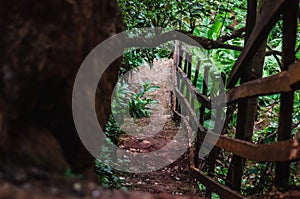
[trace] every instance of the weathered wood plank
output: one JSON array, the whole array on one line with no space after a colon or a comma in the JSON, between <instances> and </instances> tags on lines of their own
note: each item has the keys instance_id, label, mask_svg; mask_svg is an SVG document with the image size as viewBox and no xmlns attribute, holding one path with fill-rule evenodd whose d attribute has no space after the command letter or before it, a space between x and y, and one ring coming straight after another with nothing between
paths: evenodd
<instances>
[{"instance_id":1,"label":"weathered wood plank","mask_svg":"<svg viewBox=\"0 0 300 199\"><path fill-rule=\"evenodd\" d=\"M188 62L189 56L189 55L187 52L185 56L184 66L183 70L185 74L187 74L187 70L188 64L189 60Z\"/></svg>"},{"instance_id":2,"label":"weathered wood plank","mask_svg":"<svg viewBox=\"0 0 300 199\"><path fill-rule=\"evenodd\" d=\"M188 58L188 63L187 76L189 79L190 80L191 80L192 68L192 55L189 55Z\"/></svg>"},{"instance_id":3,"label":"weathered wood plank","mask_svg":"<svg viewBox=\"0 0 300 199\"><path fill-rule=\"evenodd\" d=\"M283 58L282 56L283 64L283 70L288 70L290 64L295 63L295 48L297 36L297 18L299 10L298 9L298 0L291 0L284 4L283 9L283 38L282 36L283 44L282 48L283 52ZM279 125L277 133L278 133L278 141L285 140L289 140L291 136L292 124L293 105L294 99L294 92L294 91L281 93L280 100ZM282 163L277 161L275 171L275 177L274 182L277 187L284 190L288 189L289 178L290 174L290 163L286 162Z\"/></svg>"},{"instance_id":4,"label":"weathered wood plank","mask_svg":"<svg viewBox=\"0 0 300 199\"><path fill-rule=\"evenodd\" d=\"M208 168L208 175L211 176L215 173L215 168L217 157L219 152L219 148L216 147L215 146L209 154L208 161L209 170ZM213 132L220 132L224 129L223 125L219 124L221 121L225 121L221 118L224 118L224 114L223 113L224 111L222 106L218 106L216 110L216 118L220 118L221 119L217 119L214 128ZM223 86L221 83L219 86L219 90L223 89L224 85L225 85L226 77L225 73L222 73L221 75ZM206 195L207 197L211 197L212 192L211 194L210 190L206 190Z\"/></svg>"},{"instance_id":5,"label":"weathered wood plank","mask_svg":"<svg viewBox=\"0 0 300 199\"><path fill-rule=\"evenodd\" d=\"M284 71L277 74L269 77L261 78L244 83L241 85L233 88L229 90L226 94L226 103L229 104L244 98L256 96L268 95L277 93L293 91L300 89L300 62L298 62L290 65L287 71ZM208 97L200 93L190 81L191 80L185 81L192 89L196 96L198 101L203 104L206 108L211 109L211 99ZM179 78L187 78L183 71L178 67ZM218 96L215 98L222 97L224 96Z\"/></svg>"},{"instance_id":6,"label":"weathered wood plank","mask_svg":"<svg viewBox=\"0 0 300 199\"><path fill-rule=\"evenodd\" d=\"M193 168L192 171L192 176L194 177L207 187L206 188L211 190L211 191L220 195L222 199L235 199L248 198L244 196L243 196L238 192L233 190L226 186L221 184L212 178L208 176L203 172L200 170L196 168Z\"/></svg>"},{"instance_id":7,"label":"weathered wood plank","mask_svg":"<svg viewBox=\"0 0 300 199\"><path fill-rule=\"evenodd\" d=\"M254 96L258 96L267 95L284 92L294 91L300 89L300 62L298 62L290 65L287 71L284 71L272 76L258 79L247 82L239 86L233 88L229 90L226 94L226 103L229 104L241 99ZM206 108L211 109L211 100L206 96L200 93L195 87L190 81L186 81L187 84L192 87L195 94L199 102L205 105ZM179 68L178 72L180 76L179 78L187 78L183 71ZM224 96L218 96L215 98L222 97Z\"/></svg>"},{"instance_id":8,"label":"weathered wood plank","mask_svg":"<svg viewBox=\"0 0 300 199\"><path fill-rule=\"evenodd\" d=\"M209 69L211 69L207 66L205 66L204 69L204 75L202 83L202 95L206 96L208 91L208 83ZM208 106L203 103L202 102L200 109L200 116L199 121L202 126L204 121L205 108L210 108L208 109L212 108ZM209 105L211 105L211 101L209 101Z\"/></svg>"},{"instance_id":9,"label":"weathered wood plank","mask_svg":"<svg viewBox=\"0 0 300 199\"><path fill-rule=\"evenodd\" d=\"M300 62L299 62L290 65L287 71L284 71L272 76L258 79L247 82L239 86L233 88L228 91L226 95L226 102L229 103L248 97L266 95L297 90L300 89L300 87L295 86L300 82Z\"/></svg>"},{"instance_id":10,"label":"weathered wood plank","mask_svg":"<svg viewBox=\"0 0 300 199\"><path fill-rule=\"evenodd\" d=\"M195 74L193 84L195 88L197 86L197 82L199 77L199 73L201 61L199 60L198 60L195 73L194 76Z\"/></svg>"},{"instance_id":11,"label":"weathered wood plank","mask_svg":"<svg viewBox=\"0 0 300 199\"><path fill-rule=\"evenodd\" d=\"M235 138L243 140L251 141L252 139L253 131L257 109L258 98L256 96L244 99L238 101L237 120L236 131ZM260 44L257 50L241 70L241 75L240 82L243 83L256 79L261 78L262 76L265 55L266 43L266 39L260 41ZM243 174L244 166L246 161L247 160L236 155L233 155L232 160L230 164L229 171L227 176L227 180L231 182L231 188L240 191L241 187L241 181ZM247 21L246 26L245 45L247 44L250 35L254 27L256 22L256 18L260 16L261 12L257 12L257 0L247 0ZM260 1L258 10L263 9L262 1Z\"/></svg>"},{"instance_id":12,"label":"weathered wood plank","mask_svg":"<svg viewBox=\"0 0 300 199\"><path fill-rule=\"evenodd\" d=\"M300 159L300 140L298 139L289 140L268 144L256 144L246 141L229 138L225 136L220 136L216 144L216 146L223 149L228 152L232 152L235 154L253 161L263 161L272 162L276 161L280 162L295 161Z\"/></svg>"},{"instance_id":13,"label":"weathered wood plank","mask_svg":"<svg viewBox=\"0 0 300 199\"><path fill-rule=\"evenodd\" d=\"M206 136L206 141L210 143L214 143L217 139L215 146L223 149L228 152L231 152L239 156L250 160L257 161L261 161L272 162L276 161L281 162L293 161L300 160L300 138L295 138L291 140L287 140L268 144L255 144L251 142L237 139L230 138L226 136L216 134L211 131L201 131L203 128L199 123L201 133L200 138L202 141ZM272 151L272 153L269 152Z\"/></svg>"}]
</instances>

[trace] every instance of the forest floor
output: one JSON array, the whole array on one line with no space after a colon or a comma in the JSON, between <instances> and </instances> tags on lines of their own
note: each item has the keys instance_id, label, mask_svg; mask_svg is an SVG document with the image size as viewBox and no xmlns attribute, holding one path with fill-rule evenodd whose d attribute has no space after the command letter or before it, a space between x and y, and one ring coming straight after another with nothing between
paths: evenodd
<instances>
[{"instance_id":1,"label":"forest floor","mask_svg":"<svg viewBox=\"0 0 300 199\"><path fill-rule=\"evenodd\" d=\"M152 69L147 65L139 67L137 71L133 71L129 79L128 84L133 88L140 87L140 81L144 82L151 81L151 85L159 86L160 88L146 94L149 97L159 102L153 108L150 118L143 118L129 121L122 126L122 130L131 134L126 134L121 137L121 142L120 147L131 152L148 153L161 149L169 144L173 141L172 150L162 151L159 155L162 160L169 161L177 155L175 154L181 154L172 163L156 171L144 173L128 174L119 174L124 176L123 186L129 190L144 191L154 193L167 193L179 195L202 195L196 182L190 176L190 167L187 152L183 153L184 147L188 146L187 138L180 126L172 120L171 90L173 89L172 72L172 67L173 61L165 59L160 61L155 60ZM151 170L151 165L147 165ZM133 134L136 136L131 136Z\"/></svg>"}]
</instances>

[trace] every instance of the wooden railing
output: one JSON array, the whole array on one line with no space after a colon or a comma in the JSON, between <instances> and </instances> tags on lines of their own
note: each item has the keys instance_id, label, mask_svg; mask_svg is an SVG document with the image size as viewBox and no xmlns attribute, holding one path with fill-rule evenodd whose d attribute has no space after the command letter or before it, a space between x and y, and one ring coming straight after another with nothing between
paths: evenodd
<instances>
[{"instance_id":1,"label":"wooden railing","mask_svg":"<svg viewBox=\"0 0 300 199\"><path fill-rule=\"evenodd\" d=\"M300 90L300 62L294 62L295 58L294 52L296 39L295 30L296 27L295 22L295 1L291 1L277 0L276 2L264 1L269 7L258 17L257 21L239 58L235 64L226 82L224 74L220 76L224 84L227 83L227 87L228 91L217 96L208 96L208 88L207 83L210 67L201 64L201 60L196 60L196 65L192 67L192 55L183 51L177 42L174 57L175 62L174 67L174 77L175 81L174 96L174 118L181 121L189 135L197 133L194 144L190 149L190 160L193 176L206 186L208 197L213 192L217 193L223 198L244 198L240 191L243 167L245 159L260 162L276 162L275 181L274 179L275 186L280 187L284 189L288 182L290 162L300 160L300 134L291 139L291 121L293 109L293 94L296 90ZM229 107L234 104L255 97L266 95L276 94L277 93L281 95L280 105L281 105L278 128L277 142L266 144L255 144L241 132L234 138L227 137L224 133L226 129L222 130L221 134L214 131L215 129L209 130L204 127L204 118L206 109L213 109L212 105L212 101L223 102ZM235 86L236 82L247 70L243 70L242 65L251 60L260 47L258 44L260 40L266 38L271 28L278 19L279 13L283 14L283 22L284 26L283 35L283 47L282 51L283 61L283 71L279 73L268 77L255 79L242 82L239 86ZM226 186L220 183L214 179L215 173L214 174L217 155L220 149L226 152L230 152L234 154L234 159L230 164L231 169L226 179ZM199 168L199 160L198 155L201 145L206 137L206 142L211 142L215 147L211 151L208 157L208 175ZM226 115L222 109L218 109L218 104L213 106L216 108L216 117L223 117ZM195 88L199 79L199 71L203 71L202 88ZM247 114L247 109L244 109L239 103L239 110ZM243 120L237 120L237 126L243 126ZM198 108L194 108L197 103L202 105ZM252 117L252 115L247 115L244 117ZM227 112L232 110L227 107ZM254 117L249 119L255 121ZM269 22L264 21L267 18ZM226 118L222 118L227 122Z\"/></svg>"},{"instance_id":2,"label":"wooden railing","mask_svg":"<svg viewBox=\"0 0 300 199\"><path fill-rule=\"evenodd\" d=\"M267 144L254 144L253 142L230 138L225 135L220 135L208 130L203 126L205 109L211 109L211 98L205 94L207 90L206 81L203 79L203 93L200 93L195 87L197 79L197 75L200 66L198 65L195 73L193 83L191 80L191 74L185 74L185 71L191 71L192 66L191 64L187 64L186 70L181 68L181 64L179 64L175 67L177 75L173 78L177 80L174 89L176 100L174 108L175 118L183 120L183 123L187 131L193 131L191 126L196 125L198 132L194 147L191 153L193 157L191 163L195 177L201 181L206 187L211 188L211 191L216 192L225 198L244 198L240 194L223 185L220 184L205 174L197 168L197 156L193 155L198 153L201 145L200 143L204 140L205 136L210 135L212 140L217 140L215 146L224 150L224 151L231 152L239 156L253 161L282 162L293 161L300 160L300 136L293 139ZM289 70L272 76L252 81L233 88L228 91L225 96L225 100L228 105L241 99L253 96L270 94L282 92L293 91L300 88L294 84L300 82L300 63L290 65ZM201 103L200 111L200 115L198 118L193 107L194 101ZM204 74L204 79L208 79L208 67L206 67ZM195 93L196 99L192 97L191 93ZM188 133L192 134L193 132Z\"/></svg>"}]
</instances>

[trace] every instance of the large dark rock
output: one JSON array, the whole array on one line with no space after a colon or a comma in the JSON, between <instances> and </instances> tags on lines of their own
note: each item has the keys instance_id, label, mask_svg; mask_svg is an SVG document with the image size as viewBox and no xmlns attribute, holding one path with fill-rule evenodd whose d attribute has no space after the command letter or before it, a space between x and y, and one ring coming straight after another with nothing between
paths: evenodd
<instances>
[{"instance_id":1,"label":"large dark rock","mask_svg":"<svg viewBox=\"0 0 300 199\"><path fill-rule=\"evenodd\" d=\"M31 0L18 0L14 1L2 1L0 8L0 131L0 164L11 163L19 165L33 165L42 167L48 170L63 171L67 166L66 161L75 172L83 172L94 166L93 158L86 150L79 139L73 122L71 106L72 89L75 76L79 67L87 54L100 42L114 34L121 31L121 17L116 2L109 0L45 0L41 1ZM116 62L105 74L101 80L106 82L103 92L110 93L116 80L120 63ZM110 95L99 94L102 106L98 108L100 121L103 128L108 118L109 111Z\"/></svg>"}]
</instances>

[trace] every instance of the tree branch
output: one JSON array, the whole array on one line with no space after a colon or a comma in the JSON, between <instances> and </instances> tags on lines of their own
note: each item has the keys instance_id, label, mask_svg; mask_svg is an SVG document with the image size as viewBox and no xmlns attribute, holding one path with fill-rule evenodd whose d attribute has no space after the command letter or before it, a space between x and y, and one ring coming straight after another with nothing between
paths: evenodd
<instances>
[{"instance_id":1,"label":"tree branch","mask_svg":"<svg viewBox=\"0 0 300 199\"><path fill-rule=\"evenodd\" d=\"M237 46L229 44L225 44L219 40L223 37L220 37L220 39L216 41L211 39L200 37L195 36L192 34L186 31L178 31L188 36L193 39L205 49L208 50L220 48L233 50L242 51L244 47L242 46ZM266 52L266 56L275 55L277 55L281 56L283 54L279 51L274 50L270 50ZM242 31L240 28L239 31ZM229 38L228 36L227 38ZM223 38L222 40L224 40ZM225 38L225 35L224 37Z\"/></svg>"},{"instance_id":2,"label":"tree branch","mask_svg":"<svg viewBox=\"0 0 300 199\"><path fill-rule=\"evenodd\" d=\"M219 41L214 41L214 40L201 37L194 36L194 35L188 32L184 31L178 31L188 36L193 39L205 49L207 50L221 48L235 50L241 51L243 48L242 46L238 46L227 44L225 44Z\"/></svg>"},{"instance_id":3,"label":"tree branch","mask_svg":"<svg viewBox=\"0 0 300 199\"><path fill-rule=\"evenodd\" d=\"M233 32L233 33L229 35L225 35L221 36L218 40L219 42L223 42L233 39L237 38L241 38L244 37L243 34L245 31L245 27L241 28L237 30L236 30L232 27L226 27L232 30Z\"/></svg>"}]
</instances>

